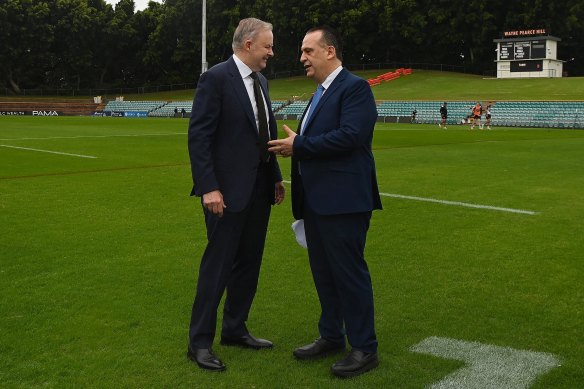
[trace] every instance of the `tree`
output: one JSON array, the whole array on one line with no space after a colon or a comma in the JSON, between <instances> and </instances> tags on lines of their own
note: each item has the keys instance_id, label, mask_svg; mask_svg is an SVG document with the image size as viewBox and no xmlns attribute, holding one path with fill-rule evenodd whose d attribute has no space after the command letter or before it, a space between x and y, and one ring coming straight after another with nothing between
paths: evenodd
<instances>
[{"instance_id":1,"label":"tree","mask_svg":"<svg viewBox=\"0 0 584 389\"><path fill-rule=\"evenodd\" d=\"M271 74L302 70L299 60L301 42L307 29L325 23L339 30L344 39L343 62L347 65L378 63L424 63L464 65L467 70L477 73L493 70L495 56L493 39L500 38L502 31L529 28L542 28L562 39L558 44L558 57L567 60L565 68L572 75L584 75L584 58L580 57L584 39L584 3L580 0L559 0L552 2L540 0L522 0L515 2L469 0L320 0L207 0L207 60L211 66L228 58L232 54L231 43L233 33L240 19L255 16L274 25L275 55L264 72ZM184 83L196 81L201 69L201 17L202 0L167 0L162 4L151 2L145 11L135 12L135 0L120 0L114 8L103 0L1 0L0 5L0 71L3 84L16 94L22 89L43 87L92 88L115 86L137 86L166 83Z\"/></svg>"},{"instance_id":2,"label":"tree","mask_svg":"<svg viewBox=\"0 0 584 389\"><path fill-rule=\"evenodd\" d=\"M135 31L135 42L138 44L135 49L136 51L134 67L135 77L136 81L144 85L157 83L159 72L157 68L148 65L146 59L148 51L148 43L157 27L164 12L164 6L159 3L151 1L146 9L135 14L133 20L133 27Z\"/></svg>"},{"instance_id":3,"label":"tree","mask_svg":"<svg viewBox=\"0 0 584 389\"><path fill-rule=\"evenodd\" d=\"M53 29L49 20L50 11L48 3L44 1L20 0L8 0L0 3L0 48L0 72L3 76L5 85L15 93L20 93L22 87L29 88L45 84L44 74L51 56L49 48L53 38Z\"/></svg>"},{"instance_id":4,"label":"tree","mask_svg":"<svg viewBox=\"0 0 584 389\"><path fill-rule=\"evenodd\" d=\"M50 83L60 87L79 89L83 85L81 81L90 80L93 68L92 41L95 37L92 30L96 9L89 7L87 0L57 0L51 16L51 23L54 27L54 38L52 48L51 78Z\"/></svg>"}]
</instances>

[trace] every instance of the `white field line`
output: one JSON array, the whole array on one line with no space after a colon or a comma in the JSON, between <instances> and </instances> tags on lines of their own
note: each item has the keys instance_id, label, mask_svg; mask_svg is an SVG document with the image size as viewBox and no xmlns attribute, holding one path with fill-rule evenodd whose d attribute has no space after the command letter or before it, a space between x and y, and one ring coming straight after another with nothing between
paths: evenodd
<instances>
[{"instance_id":1,"label":"white field line","mask_svg":"<svg viewBox=\"0 0 584 389\"><path fill-rule=\"evenodd\" d=\"M380 196L387 197L403 199L437 203L441 204L459 206L465 207L482 209L505 212L516 213L520 214L535 215L539 213L534 211L516 209L486 205L477 204L452 201L421 197L387 193L380 193ZM282 181L288 184L291 182L289 181Z\"/></svg>"},{"instance_id":2,"label":"white field line","mask_svg":"<svg viewBox=\"0 0 584 389\"><path fill-rule=\"evenodd\" d=\"M454 389L458 388L475 389L493 388L522 389L529 388L538 377L557 367L561 366L561 361L553 354L528 350L522 350L475 342L471 342L448 338L429 337L409 349L414 352L431 355L445 359L463 361L464 365L441 380L430 385L429 389Z\"/></svg>"},{"instance_id":3,"label":"white field line","mask_svg":"<svg viewBox=\"0 0 584 389\"><path fill-rule=\"evenodd\" d=\"M30 148L13 146L7 145L0 145L0 147L3 147L17 149L33 151L48 153L61 155L78 157L85 158L95 159L99 157L92 156L76 154L60 152L47 150Z\"/></svg>"},{"instance_id":4,"label":"white field line","mask_svg":"<svg viewBox=\"0 0 584 389\"><path fill-rule=\"evenodd\" d=\"M404 199L437 203L451 205L473 208L483 209L506 212L533 215L537 214L537 212L526 210L508 208L477 204L452 201L429 198L426 198L414 196L408 196L397 194L384 193L380 193L381 196Z\"/></svg>"},{"instance_id":5,"label":"white field line","mask_svg":"<svg viewBox=\"0 0 584 389\"><path fill-rule=\"evenodd\" d=\"M104 138L127 137L135 137L158 136L185 135L187 133L167 133L163 134L157 133L152 134L128 134L106 135L98 135L76 136L49 137L40 137L18 138L1 138L0 141L9 141L32 140L43 140L66 139L71 139L94 138Z\"/></svg>"}]
</instances>

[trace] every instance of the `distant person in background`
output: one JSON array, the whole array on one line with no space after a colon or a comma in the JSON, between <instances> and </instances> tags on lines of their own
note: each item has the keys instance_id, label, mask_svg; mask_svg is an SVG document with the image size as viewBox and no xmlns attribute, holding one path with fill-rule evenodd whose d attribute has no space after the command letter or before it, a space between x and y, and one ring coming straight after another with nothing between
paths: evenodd
<instances>
[{"instance_id":1,"label":"distant person in background","mask_svg":"<svg viewBox=\"0 0 584 389\"><path fill-rule=\"evenodd\" d=\"M481 130L482 128L481 123L482 107L482 106L478 101L475 106L472 109L473 122L471 126L471 130L474 129L475 125L478 125Z\"/></svg>"},{"instance_id":2,"label":"distant person in background","mask_svg":"<svg viewBox=\"0 0 584 389\"><path fill-rule=\"evenodd\" d=\"M178 109L176 106L174 109L174 117L177 118L178 116Z\"/></svg>"},{"instance_id":3,"label":"distant person in background","mask_svg":"<svg viewBox=\"0 0 584 389\"><path fill-rule=\"evenodd\" d=\"M492 118L491 111L491 104L488 104L486 108L486 116L485 114L486 121L486 125L488 130L490 130L492 128L490 127Z\"/></svg>"},{"instance_id":4,"label":"distant person in background","mask_svg":"<svg viewBox=\"0 0 584 389\"><path fill-rule=\"evenodd\" d=\"M411 122L412 124L416 122L417 110L414 108L413 112L412 110L411 118Z\"/></svg>"},{"instance_id":5,"label":"distant person in background","mask_svg":"<svg viewBox=\"0 0 584 389\"><path fill-rule=\"evenodd\" d=\"M212 350L216 329L217 309L226 290L221 331L221 345L256 349L272 348L272 342L254 337L247 328L246 323L257 288L272 203L279 204L284 200L284 189L280 170L275 156L268 152L267 139L277 139L277 124L272 111L265 77L260 73L274 54L272 25L251 17L240 22L233 35L233 55L224 62L216 65L201 75L198 83L188 130L188 145L193 181L192 195L201 197L207 236L207 244L200 263L197 287L191 316L187 357L204 369L218 371L225 370L225 366Z\"/></svg>"},{"instance_id":6,"label":"distant person in background","mask_svg":"<svg viewBox=\"0 0 584 389\"><path fill-rule=\"evenodd\" d=\"M186 112L184 108L181 108L181 116L183 119L186 115Z\"/></svg>"},{"instance_id":7,"label":"distant person in background","mask_svg":"<svg viewBox=\"0 0 584 389\"><path fill-rule=\"evenodd\" d=\"M445 101L442 106L440 108L441 124L440 122L439 127L444 128L442 129L447 129L446 125L447 121L448 113L447 108L447 104Z\"/></svg>"},{"instance_id":8,"label":"distant person in background","mask_svg":"<svg viewBox=\"0 0 584 389\"><path fill-rule=\"evenodd\" d=\"M471 106L469 107L470 111L469 115L467 115L466 120L467 124L468 124L472 125L474 122L474 117L473 112L474 106Z\"/></svg>"}]
</instances>

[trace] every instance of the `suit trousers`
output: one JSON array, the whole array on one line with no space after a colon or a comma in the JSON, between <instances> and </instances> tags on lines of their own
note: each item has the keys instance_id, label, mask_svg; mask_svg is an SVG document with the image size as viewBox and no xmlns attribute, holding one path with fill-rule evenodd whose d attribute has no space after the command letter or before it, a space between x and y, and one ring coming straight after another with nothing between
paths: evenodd
<instances>
[{"instance_id":1,"label":"suit trousers","mask_svg":"<svg viewBox=\"0 0 584 389\"><path fill-rule=\"evenodd\" d=\"M304 197L304 222L311 270L321 307L321 314L318 326L321 337L337 344L344 344L344 334L353 349L369 353L377 352L377 341L374 326L374 309L372 284L367 264L364 258L365 241L371 218L371 212L335 215L319 215L310 207L310 200Z\"/></svg>"},{"instance_id":2,"label":"suit trousers","mask_svg":"<svg viewBox=\"0 0 584 389\"><path fill-rule=\"evenodd\" d=\"M189 332L190 348L211 348L216 332L217 310L225 289L227 293L223 309L222 335L229 337L237 337L249 334L245 323L256 292L271 207L270 192L273 197L274 190L266 164L260 163L254 189L248 206L241 212L230 213L228 203L222 218L204 209L208 242L200 263L197 290L193 305Z\"/></svg>"}]
</instances>

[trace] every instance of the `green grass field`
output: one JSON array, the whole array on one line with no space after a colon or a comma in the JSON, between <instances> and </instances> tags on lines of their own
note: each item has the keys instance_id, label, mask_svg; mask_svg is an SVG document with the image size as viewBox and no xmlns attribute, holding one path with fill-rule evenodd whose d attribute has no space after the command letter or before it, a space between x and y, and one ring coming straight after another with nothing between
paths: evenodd
<instances>
[{"instance_id":1,"label":"green grass field","mask_svg":"<svg viewBox=\"0 0 584 389\"><path fill-rule=\"evenodd\" d=\"M185 358L188 326L199 261L205 244L204 224L197 200L189 196L191 181L186 142L187 120L176 119L62 118L0 117L0 386L8 388L42 387L159 388L363 388L420 388L436 383L464 366L463 362L412 352L411 347L432 336L554 354L562 365L536 378L534 388L576 388L584 386L583 247L584 131L498 128L494 131L472 131L454 126L443 132L436 126L378 124L373 142L384 209L374 213L366 250L374 287L381 367L372 372L345 382L331 377L329 368L337 357L312 362L294 361L291 350L316 338L319 309L305 251L296 244L290 226L292 220L289 198L273 210L259 288L248 323L253 334L275 341L275 349L258 352L216 345L214 349L229 367L226 373L203 372ZM285 178L289 178L289 159L280 161ZM428 202L423 198L463 204ZM483 205L510 209L472 208ZM398 198L393 195L414 196L422 199Z\"/></svg>"}]
</instances>

